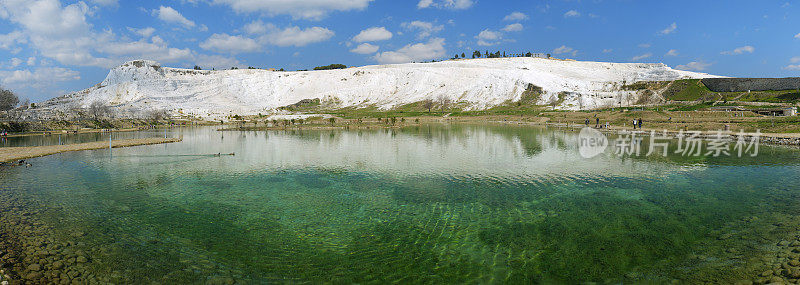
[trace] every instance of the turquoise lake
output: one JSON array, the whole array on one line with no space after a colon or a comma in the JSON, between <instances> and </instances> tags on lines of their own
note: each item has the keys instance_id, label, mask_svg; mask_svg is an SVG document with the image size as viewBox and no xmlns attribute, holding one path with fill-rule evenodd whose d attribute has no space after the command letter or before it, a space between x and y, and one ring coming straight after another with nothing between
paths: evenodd
<instances>
[{"instance_id":1,"label":"turquoise lake","mask_svg":"<svg viewBox=\"0 0 800 285\"><path fill-rule=\"evenodd\" d=\"M29 264L40 264L41 278L81 280L90 283L341 283L513 283L517 284L598 282L603 283L726 283L753 278L793 257L794 252L778 243L797 239L800 229L800 150L762 146L758 157L622 157L606 154L587 160L578 155L578 131L515 126L460 125L423 125L391 130L268 131L220 132L211 127L169 129L168 136L184 138L181 143L67 153L29 160L33 167L0 167L0 247L5 253L6 267L23 277L35 274ZM6 145L53 144L53 136L35 141L17 140ZM123 138L164 136L158 131L114 135ZM108 140L102 136L74 141Z\"/></svg>"}]
</instances>

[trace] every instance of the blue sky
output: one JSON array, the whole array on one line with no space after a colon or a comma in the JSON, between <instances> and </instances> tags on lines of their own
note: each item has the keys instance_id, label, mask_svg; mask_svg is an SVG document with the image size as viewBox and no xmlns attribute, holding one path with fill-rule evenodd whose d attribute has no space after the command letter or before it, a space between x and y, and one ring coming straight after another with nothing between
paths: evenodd
<instances>
[{"instance_id":1,"label":"blue sky","mask_svg":"<svg viewBox=\"0 0 800 285\"><path fill-rule=\"evenodd\" d=\"M89 87L102 81L110 68L132 59L153 59L165 66L226 69L232 67L284 68L288 70L307 69L332 63L363 65L444 59L475 50L550 53L559 58L617 62L662 62L676 68L729 76L768 77L800 76L800 1L702 1L564 0L542 1L505 0L214 0L127 1L119 0L0 0L0 84L35 102Z\"/></svg>"}]
</instances>

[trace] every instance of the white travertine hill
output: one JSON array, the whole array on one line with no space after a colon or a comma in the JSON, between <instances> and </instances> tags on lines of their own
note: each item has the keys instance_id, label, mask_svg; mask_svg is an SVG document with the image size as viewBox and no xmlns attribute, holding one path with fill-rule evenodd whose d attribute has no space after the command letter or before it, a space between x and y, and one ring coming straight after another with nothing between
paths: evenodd
<instances>
[{"instance_id":1,"label":"white travertine hill","mask_svg":"<svg viewBox=\"0 0 800 285\"><path fill-rule=\"evenodd\" d=\"M523 93L531 84L542 88L544 92L538 103L544 105L557 101L562 109L588 109L631 104L636 101L637 93L619 90L623 82L630 83L641 81L668 81L680 79L717 77L706 74L675 70L663 64L583 62L534 58L503 58L499 59L479 59L438 62L371 66L327 71L281 72L262 70L236 70L202 71L162 67L154 61L139 60L126 63L111 70L103 82L91 88L53 99L39 104L44 110L62 111L89 106L92 102L100 101L131 114L156 109L165 109L172 112L209 118L233 115L268 114L277 108L294 104L305 99L320 99L328 105L339 107L362 106L375 106L383 109L445 96L467 109L483 109L507 102L520 100Z\"/></svg>"}]
</instances>

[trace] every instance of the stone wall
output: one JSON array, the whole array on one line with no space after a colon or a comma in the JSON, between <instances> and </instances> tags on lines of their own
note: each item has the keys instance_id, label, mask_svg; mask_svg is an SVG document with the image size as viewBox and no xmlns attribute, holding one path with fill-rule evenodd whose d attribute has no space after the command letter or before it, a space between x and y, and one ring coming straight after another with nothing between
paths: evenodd
<instances>
[{"instance_id":1,"label":"stone wall","mask_svg":"<svg viewBox=\"0 0 800 285\"><path fill-rule=\"evenodd\" d=\"M766 91L773 90L777 91L784 90L795 90L800 89L800 78L796 77L794 78L714 78L702 79L702 83L712 91L717 92L736 92L759 91Z\"/></svg>"}]
</instances>

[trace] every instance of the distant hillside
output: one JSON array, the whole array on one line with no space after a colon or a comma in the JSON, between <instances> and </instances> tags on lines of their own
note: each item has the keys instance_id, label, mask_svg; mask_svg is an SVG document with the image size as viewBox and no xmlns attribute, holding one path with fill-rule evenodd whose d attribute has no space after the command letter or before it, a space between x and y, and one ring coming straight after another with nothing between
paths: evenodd
<instances>
[{"instance_id":1,"label":"distant hillside","mask_svg":"<svg viewBox=\"0 0 800 285\"><path fill-rule=\"evenodd\" d=\"M734 82L737 80L730 81L727 79L720 81L716 79L706 80L690 79L692 80L678 80L669 84L669 86L663 93L665 100L684 101L730 101L753 102L780 103L800 103L800 90L772 90L768 88L784 89L784 87L769 85L770 84L758 86L750 85L749 87L731 88L734 90L742 90L744 91L724 92L714 92L703 83L708 82ZM722 87L718 85L716 87L726 90L731 90L730 86ZM768 79L763 82L776 82ZM750 92L748 88L754 88ZM755 90L762 89L759 91Z\"/></svg>"},{"instance_id":2,"label":"distant hillside","mask_svg":"<svg viewBox=\"0 0 800 285\"><path fill-rule=\"evenodd\" d=\"M283 72L250 69L213 71L167 68L155 62L142 60L129 62L111 70L105 80L94 87L50 100L39 104L38 112L45 115L64 116L73 110L87 107L93 102L99 101L109 104L120 114L134 115L161 108L182 115L205 117L264 114L310 102L328 108L357 108L370 107L384 109L430 100L448 100L463 110L482 110L510 102L556 106L563 109L590 109L662 101L661 94L623 88L637 82L666 81L717 77L706 74L675 70L661 64L615 63L569 61L534 58L498 58L491 59L457 60L432 63L385 65L319 71Z\"/></svg>"}]
</instances>

